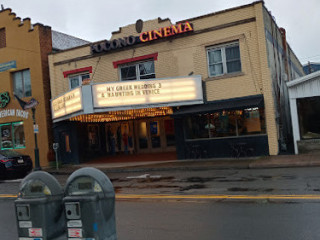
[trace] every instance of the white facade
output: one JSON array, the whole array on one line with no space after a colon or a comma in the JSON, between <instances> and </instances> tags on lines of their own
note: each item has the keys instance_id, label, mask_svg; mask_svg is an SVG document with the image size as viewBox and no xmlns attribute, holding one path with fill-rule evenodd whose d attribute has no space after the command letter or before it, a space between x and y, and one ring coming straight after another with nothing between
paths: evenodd
<instances>
[{"instance_id":1,"label":"white facade","mask_svg":"<svg viewBox=\"0 0 320 240\"><path fill-rule=\"evenodd\" d=\"M297 106L297 99L320 96L320 71L313 73L297 79L289 82L287 82L287 84L289 91L290 106L293 131L295 154L298 154L298 148L297 141L301 140L300 132L299 121Z\"/></svg>"}]
</instances>

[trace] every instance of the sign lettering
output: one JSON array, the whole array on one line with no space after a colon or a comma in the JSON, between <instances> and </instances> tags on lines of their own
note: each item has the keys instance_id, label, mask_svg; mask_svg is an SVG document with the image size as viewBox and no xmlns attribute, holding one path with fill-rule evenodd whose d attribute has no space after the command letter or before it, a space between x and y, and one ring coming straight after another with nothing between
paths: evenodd
<instances>
[{"instance_id":1,"label":"sign lettering","mask_svg":"<svg viewBox=\"0 0 320 240\"><path fill-rule=\"evenodd\" d=\"M29 113L29 112L23 110L15 109L7 109L0 111L0 118L8 117L12 117L14 116L23 118L28 119Z\"/></svg>"},{"instance_id":2,"label":"sign lettering","mask_svg":"<svg viewBox=\"0 0 320 240\"><path fill-rule=\"evenodd\" d=\"M82 110L82 99L81 94L82 96L81 88L75 88L77 89L72 90L61 96L52 100L51 105L53 118L57 118L77 111Z\"/></svg>"},{"instance_id":3,"label":"sign lettering","mask_svg":"<svg viewBox=\"0 0 320 240\"><path fill-rule=\"evenodd\" d=\"M111 51L112 50L118 49L136 44L140 43L149 42L155 40L185 33L194 31L193 30L193 26L187 20L186 22L171 26L158 29L159 30L154 30L141 33L140 36L132 36L116 39L109 41L105 41L91 45L91 52L92 54Z\"/></svg>"},{"instance_id":4,"label":"sign lettering","mask_svg":"<svg viewBox=\"0 0 320 240\"><path fill-rule=\"evenodd\" d=\"M168 105L179 102L180 106L182 102L195 101L203 101L201 78L200 76L185 77L168 79L158 79L142 81L129 81L117 83L113 83L97 84L92 86L94 104L94 108L109 107L132 106L137 105L160 104L164 104Z\"/></svg>"}]
</instances>

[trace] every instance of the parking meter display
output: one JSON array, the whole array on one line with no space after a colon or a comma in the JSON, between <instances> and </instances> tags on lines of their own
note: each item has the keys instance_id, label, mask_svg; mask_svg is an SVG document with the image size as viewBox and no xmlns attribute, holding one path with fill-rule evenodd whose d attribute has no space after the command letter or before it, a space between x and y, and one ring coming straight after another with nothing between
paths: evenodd
<instances>
[{"instance_id":1,"label":"parking meter display","mask_svg":"<svg viewBox=\"0 0 320 240\"><path fill-rule=\"evenodd\" d=\"M80 177L76 179L75 179L70 185L68 189L68 194L71 195L77 195L88 194L96 192L96 193L101 192L102 192L102 189L100 185L97 181L90 177Z\"/></svg>"}]
</instances>

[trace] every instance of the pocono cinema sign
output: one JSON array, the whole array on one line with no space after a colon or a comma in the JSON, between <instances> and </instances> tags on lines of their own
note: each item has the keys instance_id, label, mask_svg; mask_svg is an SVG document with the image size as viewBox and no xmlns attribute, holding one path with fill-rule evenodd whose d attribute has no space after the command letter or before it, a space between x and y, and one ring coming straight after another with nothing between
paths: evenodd
<instances>
[{"instance_id":1,"label":"pocono cinema sign","mask_svg":"<svg viewBox=\"0 0 320 240\"><path fill-rule=\"evenodd\" d=\"M112 50L118 49L140 43L150 42L156 40L183 34L189 32L193 32L193 26L187 20L186 22L177 24L178 25L173 25L155 30L143 32L138 36L132 36L121 38L115 39L111 41L106 41L94 44L91 47L91 52L92 54L111 51Z\"/></svg>"}]
</instances>

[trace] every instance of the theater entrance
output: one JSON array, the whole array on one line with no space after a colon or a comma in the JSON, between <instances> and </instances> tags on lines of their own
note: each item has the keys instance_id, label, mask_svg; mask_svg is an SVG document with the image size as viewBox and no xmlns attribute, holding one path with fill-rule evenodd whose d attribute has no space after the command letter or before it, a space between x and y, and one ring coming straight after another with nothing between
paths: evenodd
<instances>
[{"instance_id":1,"label":"theater entrance","mask_svg":"<svg viewBox=\"0 0 320 240\"><path fill-rule=\"evenodd\" d=\"M141 153L152 152L160 152L175 151L174 120L170 118L153 118L149 119L140 120L136 121L135 131L136 133L136 142L137 152Z\"/></svg>"}]
</instances>

